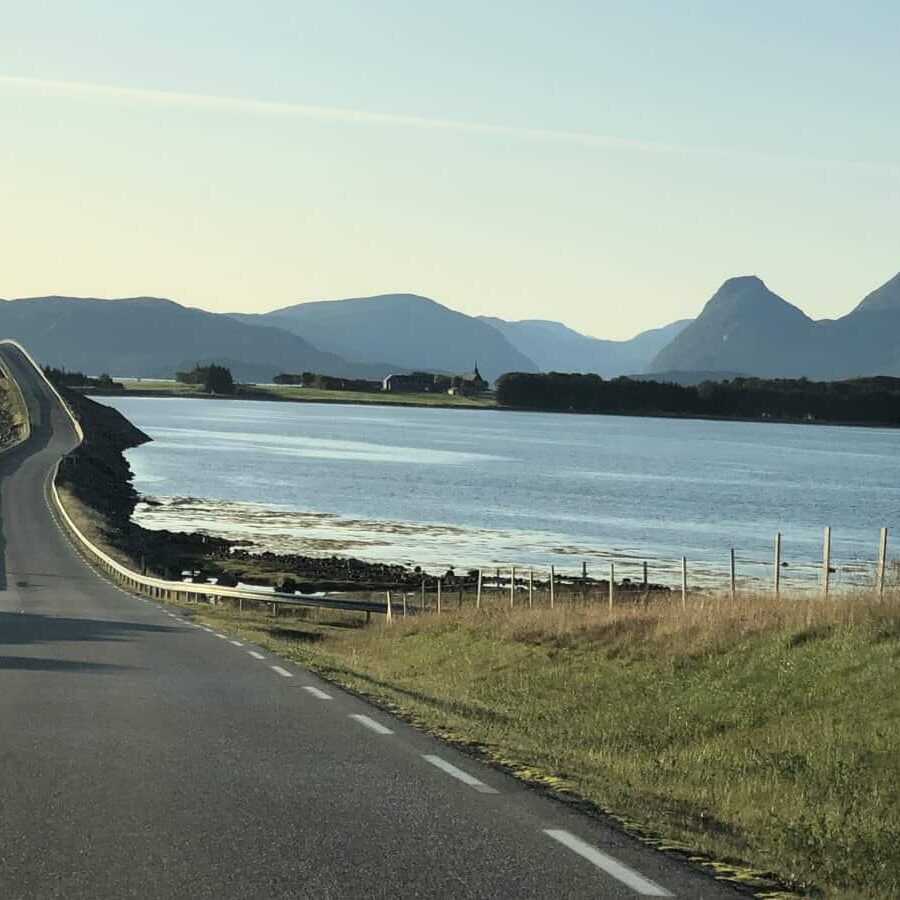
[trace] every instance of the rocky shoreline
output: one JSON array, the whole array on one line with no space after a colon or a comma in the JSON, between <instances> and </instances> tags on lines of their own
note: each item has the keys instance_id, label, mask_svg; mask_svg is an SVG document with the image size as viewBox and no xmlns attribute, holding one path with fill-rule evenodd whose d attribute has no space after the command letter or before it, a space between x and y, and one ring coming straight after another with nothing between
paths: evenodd
<instances>
[{"instance_id":1,"label":"rocky shoreline","mask_svg":"<svg viewBox=\"0 0 900 900\"><path fill-rule=\"evenodd\" d=\"M84 429L85 442L62 461L57 483L70 491L79 502L100 516L102 537L108 545L130 560L134 568L162 578L180 580L186 573L202 584L213 578L223 585L247 584L288 592L300 591L304 593L396 590L407 591L436 588L436 577L415 566L367 561L335 555L318 557L292 553L254 552L248 541L223 538L202 533L145 529L131 520L136 506L143 500L134 488L131 470L123 452L152 440L116 410L98 403L78 392L57 386ZM448 592L469 593L476 591L478 577L476 569L458 573L451 569L441 576L443 588ZM608 591L608 581L588 578L559 580L556 590L567 593L596 595ZM624 580L616 585L617 592L635 597L670 593L667 586ZM485 585L498 591L505 579L498 579L494 571L485 571ZM548 591L547 581L534 582L535 591ZM527 587L521 573L516 584L520 591Z\"/></svg>"},{"instance_id":2,"label":"rocky shoreline","mask_svg":"<svg viewBox=\"0 0 900 900\"><path fill-rule=\"evenodd\" d=\"M213 578L224 584L246 583L283 590L303 592L419 588L423 577L419 568L370 562L336 556L323 558L291 554L251 553L245 543L203 534L144 529L130 520L140 498L133 486L131 470L123 452L152 440L116 410L98 403L80 393L57 386L84 429L85 442L62 460L57 483L70 491L78 501L101 516L104 540L112 547L132 560L134 567L163 578L181 579L183 572L191 572L198 582Z\"/></svg>"}]
</instances>

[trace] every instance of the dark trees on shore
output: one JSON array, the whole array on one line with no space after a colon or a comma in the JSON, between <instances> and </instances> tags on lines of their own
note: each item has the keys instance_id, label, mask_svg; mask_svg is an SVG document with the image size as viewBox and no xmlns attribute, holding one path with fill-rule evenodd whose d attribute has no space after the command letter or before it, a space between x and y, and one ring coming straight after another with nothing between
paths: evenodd
<instances>
[{"instance_id":1,"label":"dark trees on shore","mask_svg":"<svg viewBox=\"0 0 900 900\"><path fill-rule=\"evenodd\" d=\"M214 364L204 366L198 366L190 372L176 372L176 380L186 384L201 385L204 392L214 394L234 394L235 386L231 372L228 368Z\"/></svg>"},{"instance_id":2,"label":"dark trees on shore","mask_svg":"<svg viewBox=\"0 0 900 900\"><path fill-rule=\"evenodd\" d=\"M703 382L696 386L621 378L606 380L597 375L550 373L508 373L498 378L496 395L499 405L533 410L592 413L687 416L726 418L800 420L900 426L900 378L881 376L834 382L812 382L805 379L773 379L741 378L720 382Z\"/></svg>"}]
</instances>

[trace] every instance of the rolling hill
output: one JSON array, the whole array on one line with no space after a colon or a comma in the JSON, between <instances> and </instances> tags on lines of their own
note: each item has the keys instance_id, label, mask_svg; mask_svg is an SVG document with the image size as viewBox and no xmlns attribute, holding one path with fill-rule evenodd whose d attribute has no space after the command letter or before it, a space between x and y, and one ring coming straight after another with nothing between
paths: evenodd
<instances>
[{"instance_id":1,"label":"rolling hill","mask_svg":"<svg viewBox=\"0 0 900 900\"><path fill-rule=\"evenodd\" d=\"M272 327L261 328L244 324L229 317L187 307L165 299L145 297L111 300L54 296L0 301L0 335L21 341L41 363L92 374L103 372L124 376L172 378L177 369L189 368L200 361L215 361L230 367L237 378L250 381L268 381L279 372L309 370L347 376L381 378L383 367L347 361L334 354L321 351L297 335Z\"/></svg>"},{"instance_id":2,"label":"rolling hill","mask_svg":"<svg viewBox=\"0 0 900 900\"><path fill-rule=\"evenodd\" d=\"M245 323L274 326L301 336L323 350L348 359L371 362L390 360L400 367L459 373L471 370L476 360L482 373L490 381L506 371L536 371L538 367L534 361L513 346L498 330L488 323L448 308L428 298L411 294L391 294L371 297L301 303L263 314L232 314L232 318Z\"/></svg>"}]
</instances>

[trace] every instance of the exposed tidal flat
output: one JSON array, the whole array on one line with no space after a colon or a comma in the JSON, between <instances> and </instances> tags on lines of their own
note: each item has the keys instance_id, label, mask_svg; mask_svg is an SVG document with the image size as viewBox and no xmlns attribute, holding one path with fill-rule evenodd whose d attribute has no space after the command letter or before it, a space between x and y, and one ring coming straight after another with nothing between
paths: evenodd
<instances>
[{"instance_id":1,"label":"exposed tidal flat","mask_svg":"<svg viewBox=\"0 0 900 900\"><path fill-rule=\"evenodd\" d=\"M650 561L652 580L675 580L681 555L688 557L692 584L720 582L727 576L729 548L736 548L740 579L769 578L774 532L783 532L784 589L811 585L817 577L824 525L833 526L834 587L871 579L880 526L899 526L900 488L896 475L899 433L895 430L694 420L342 405L272 404L134 397L102 398L153 438L153 442L128 452L137 490L157 501L139 506L134 519L145 527L204 531L225 537L251 540L255 549L307 554L348 555L371 561L405 562L433 571L483 566L556 567L575 574L585 559L596 576L614 559L618 577L639 578L642 560Z\"/></svg>"}]
</instances>

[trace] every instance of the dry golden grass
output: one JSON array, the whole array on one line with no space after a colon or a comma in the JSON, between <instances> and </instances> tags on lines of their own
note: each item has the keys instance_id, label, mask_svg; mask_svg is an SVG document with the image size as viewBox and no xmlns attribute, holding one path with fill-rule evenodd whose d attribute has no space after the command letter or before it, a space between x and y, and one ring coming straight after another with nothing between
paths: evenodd
<instances>
[{"instance_id":1,"label":"dry golden grass","mask_svg":"<svg viewBox=\"0 0 900 900\"><path fill-rule=\"evenodd\" d=\"M530 777L589 799L644 833L719 859L745 863L799 885L814 885L834 897L900 897L900 704L895 687L900 661L900 596L893 592L880 603L866 593L823 599L752 596L736 600L692 597L683 611L680 599L618 606L561 604L555 609L468 608L360 628L360 617L327 612L277 617L202 607L203 616L296 661Z\"/></svg>"}]
</instances>

